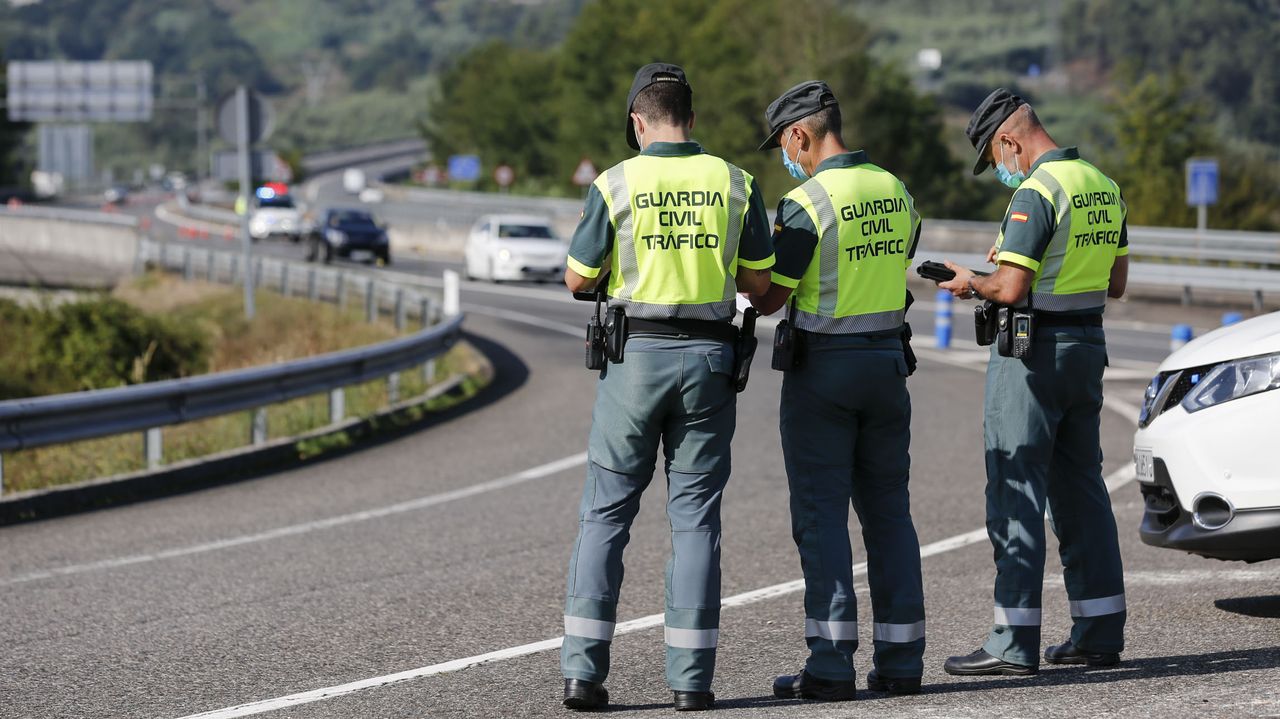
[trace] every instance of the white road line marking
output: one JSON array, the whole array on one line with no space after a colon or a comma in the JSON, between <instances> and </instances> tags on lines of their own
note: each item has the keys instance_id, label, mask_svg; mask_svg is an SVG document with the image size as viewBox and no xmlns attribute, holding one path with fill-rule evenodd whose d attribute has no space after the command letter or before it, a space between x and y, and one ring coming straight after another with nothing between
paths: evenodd
<instances>
[{"instance_id":1,"label":"white road line marking","mask_svg":"<svg viewBox=\"0 0 1280 719\"><path fill-rule=\"evenodd\" d=\"M559 648L564 640L562 636L382 676L185 716L179 719L231 719L259 714L308 703L340 697L364 690L406 681L459 671L473 667ZM743 606L803 591L805 582L801 579L761 588L727 597L722 600L722 608ZM987 540L986 529L979 529L921 546L921 558L937 555ZM615 627L615 636L663 626L664 613L658 613L619 623ZM1127 464L1104 478L1110 492L1134 478L1134 467ZM867 573L866 561L853 566L854 577Z\"/></svg>"},{"instance_id":2,"label":"white road line marking","mask_svg":"<svg viewBox=\"0 0 1280 719\"><path fill-rule=\"evenodd\" d=\"M582 340L585 336L585 327L579 327L520 312L502 309L498 309L472 304L464 304L463 309L465 313L492 317L529 325L569 335Z\"/></svg>"},{"instance_id":3,"label":"white road line marking","mask_svg":"<svg viewBox=\"0 0 1280 719\"><path fill-rule=\"evenodd\" d=\"M461 488L382 507L276 528L267 531L150 553L131 555L82 564L70 565L0 579L0 587L63 576L115 568L204 553L272 540L428 508L550 476L586 464L587 454L582 452L510 475Z\"/></svg>"}]
</instances>

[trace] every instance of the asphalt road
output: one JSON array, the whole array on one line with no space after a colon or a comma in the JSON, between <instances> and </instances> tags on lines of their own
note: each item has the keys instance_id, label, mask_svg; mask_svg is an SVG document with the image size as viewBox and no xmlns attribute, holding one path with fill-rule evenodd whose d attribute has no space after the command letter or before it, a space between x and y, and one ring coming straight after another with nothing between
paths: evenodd
<instances>
[{"instance_id":1,"label":"asphalt road","mask_svg":"<svg viewBox=\"0 0 1280 719\"><path fill-rule=\"evenodd\" d=\"M560 635L564 572L574 533L595 378L581 367L580 327L587 307L562 301L551 289L465 285L467 327L498 368L498 380L481 405L419 433L277 475L153 502L0 530L0 635L0 717L166 717L247 715L220 710L248 703L279 717L475 717L562 716L557 651L535 645ZM1128 576L1130 622L1125 663L1114 670L1047 669L1034 678L956 680L940 672L944 657L978 647L990 624L992 566L982 528L981 365L970 354L926 352L914 378L913 512L923 545L928 620L925 693L896 699L867 693L856 704L805 704L775 701L768 691L773 674L798 669L805 655L800 594L787 586L801 575L788 527L785 481L776 431L779 379L761 353L750 389L740 398L733 478L724 503L724 595L738 602L725 611L716 691L726 715L841 717L868 712L888 716L1280 716L1280 565L1225 564L1146 547L1136 539L1141 506L1136 485L1124 484L1113 494ZM651 716L670 712L662 671L662 632L648 618L662 611L662 578L668 543L661 478L649 492L633 535L620 619L640 619L640 629L618 635L609 687L620 715ZM1129 458L1133 415L1109 410L1103 415L1105 470L1121 481ZM1045 642L1060 642L1069 629L1065 595L1052 558L1045 596ZM1132 396L1138 381L1109 384L1111 396ZM483 665L445 672L484 654L494 659ZM373 679L369 688L320 690ZM269 701L307 692L308 703ZM417 669L399 682L377 678Z\"/></svg>"},{"instance_id":2,"label":"asphalt road","mask_svg":"<svg viewBox=\"0 0 1280 719\"><path fill-rule=\"evenodd\" d=\"M463 305L472 339L494 361L498 379L477 403L423 431L287 472L162 500L0 530L0 717L232 717L489 717L562 716L557 651L566 563L573 538L595 379L583 368L580 329L589 308L548 286L463 284ZM982 533L981 354L963 349L944 353L921 348L922 365L913 379L913 513L923 546L928 623L924 694L893 699L864 691L853 704L810 704L772 698L771 677L801 667L805 653L798 559L790 537L785 480L776 429L780 380L761 351L749 390L740 396L733 475L724 503L724 610L716 688L722 715L749 717L923 716L927 717L1280 716L1280 564L1232 565L1144 546L1136 536L1142 504L1129 474L1134 400L1168 341L1138 313L1108 330L1115 372L1106 387L1115 402L1103 415L1105 470L1117 486L1113 495L1127 574L1129 629L1124 663L1115 669L1047 668L1037 677L956 679L940 671L947 655L971 651L983 641L991 620L991 550ZM610 687L616 714L642 718L671 712L662 667L663 568L669 545L661 477L647 494L630 546L620 620L636 620L615 639ZM1063 640L1070 622L1052 547L1045 596L1045 644ZM427 285L456 263L398 259L393 271L419 275ZM929 334L933 311L927 306L911 316L919 334ZM957 305L957 347L967 346L966 305ZM272 254L302 253L294 244L269 242L256 247ZM869 653L858 653L859 682L869 667ZM861 626L871 625L863 587Z\"/></svg>"}]
</instances>

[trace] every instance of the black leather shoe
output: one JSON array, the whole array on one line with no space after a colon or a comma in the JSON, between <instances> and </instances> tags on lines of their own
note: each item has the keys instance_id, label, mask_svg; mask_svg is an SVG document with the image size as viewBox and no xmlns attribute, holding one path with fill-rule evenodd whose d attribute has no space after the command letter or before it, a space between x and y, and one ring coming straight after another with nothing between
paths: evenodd
<instances>
[{"instance_id":1,"label":"black leather shoe","mask_svg":"<svg viewBox=\"0 0 1280 719\"><path fill-rule=\"evenodd\" d=\"M674 710L679 711L702 711L714 708L714 695L711 691L703 692L674 690Z\"/></svg>"},{"instance_id":2,"label":"black leather shoe","mask_svg":"<svg viewBox=\"0 0 1280 719\"><path fill-rule=\"evenodd\" d=\"M811 675L806 670L796 675L782 675L775 678L773 688L775 697L785 699L791 698L824 701L843 701L856 699L855 680L828 680Z\"/></svg>"},{"instance_id":3,"label":"black leather shoe","mask_svg":"<svg viewBox=\"0 0 1280 719\"><path fill-rule=\"evenodd\" d=\"M904 678L894 677L881 677L876 670L872 669L867 676L867 686L870 691L882 692L894 695L910 695L919 694L921 690L921 677Z\"/></svg>"},{"instance_id":4,"label":"black leather shoe","mask_svg":"<svg viewBox=\"0 0 1280 719\"><path fill-rule=\"evenodd\" d=\"M591 711L602 710L608 706L608 691L601 683L575 679L565 679L563 704L567 708L578 711Z\"/></svg>"},{"instance_id":5,"label":"black leather shoe","mask_svg":"<svg viewBox=\"0 0 1280 719\"><path fill-rule=\"evenodd\" d=\"M1017 664L1005 661L986 652L982 648L966 656L953 656L947 659L944 665L944 669L948 674L963 676L986 675L1011 675L1020 676L1038 674L1038 667Z\"/></svg>"},{"instance_id":6,"label":"black leather shoe","mask_svg":"<svg viewBox=\"0 0 1280 719\"><path fill-rule=\"evenodd\" d=\"M1050 664L1069 664L1095 666L1114 666L1120 663L1120 653L1100 653L1090 652L1080 649L1069 640L1062 644L1048 647L1044 653L1044 659Z\"/></svg>"}]
</instances>

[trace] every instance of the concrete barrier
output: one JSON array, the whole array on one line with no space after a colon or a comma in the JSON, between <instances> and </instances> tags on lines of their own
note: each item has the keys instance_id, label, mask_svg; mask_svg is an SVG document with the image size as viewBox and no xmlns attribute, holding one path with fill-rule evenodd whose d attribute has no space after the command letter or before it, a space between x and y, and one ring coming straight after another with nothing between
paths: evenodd
<instances>
[{"instance_id":1,"label":"concrete barrier","mask_svg":"<svg viewBox=\"0 0 1280 719\"><path fill-rule=\"evenodd\" d=\"M0 282L29 285L93 287L108 286L133 272L138 258L140 235L137 218L117 214L54 208L32 207L0 210Z\"/></svg>"}]
</instances>

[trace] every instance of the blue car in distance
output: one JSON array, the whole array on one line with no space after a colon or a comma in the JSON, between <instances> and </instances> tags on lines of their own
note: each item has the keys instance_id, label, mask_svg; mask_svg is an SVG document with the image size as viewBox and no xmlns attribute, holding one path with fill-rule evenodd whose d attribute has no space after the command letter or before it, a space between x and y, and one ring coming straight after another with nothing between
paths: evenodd
<instances>
[{"instance_id":1,"label":"blue car in distance","mask_svg":"<svg viewBox=\"0 0 1280 719\"><path fill-rule=\"evenodd\" d=\"M320 260L329 264L335 256L384 265L390 264L389 240L385 226L379 224L371 214L363 209L345 208L330 208L323 213L319 221L309 232L308 262Z\"/></svg>"}]
</instances>

